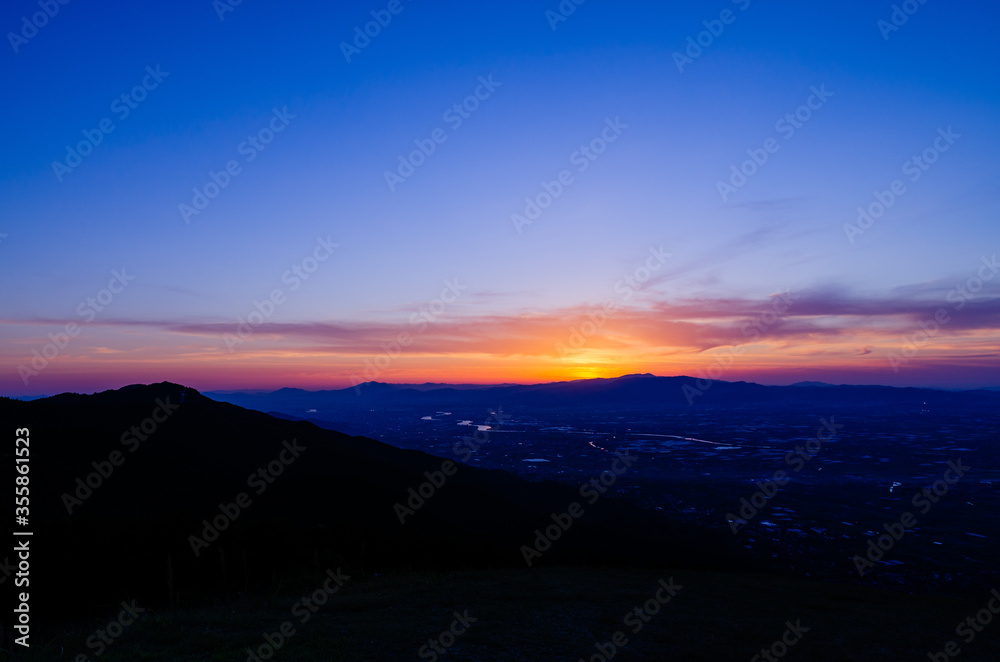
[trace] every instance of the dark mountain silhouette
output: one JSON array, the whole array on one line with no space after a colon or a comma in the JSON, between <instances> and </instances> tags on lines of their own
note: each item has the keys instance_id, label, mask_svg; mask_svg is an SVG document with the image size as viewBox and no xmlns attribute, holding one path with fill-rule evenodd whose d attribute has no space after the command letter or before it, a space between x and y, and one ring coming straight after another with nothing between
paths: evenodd
<instances>
[{"instance_id":1,"label":"dark mountain silhouette","mask_svg":"<svg viewBox=\"0 0 1000 662\"><path fill-rule=\"evenodd\" d=\"M582 502L577 487L525 481L507 473L462 466L401 525L393 507L442 468L445 459L323 429L304 421L291 421L212 400L191 389L170 382L87 395L65 394L29 402L0 398L0 417L9 427L30 428L33 571L38 578L38 603L73 613L133 597L142 604L199 603L219 595L270 589L298 571L339 567L368 572L415 568L525 567L521 549L574 501ZM750 567L743 552L729 536L674 522L609 497L598 500L545 553L537 564L637 564L730 569ZM220 516L220 504L233 504L242 491L252 500L208 545L194 553L188 537L205 538L203 521ZM258 495L259 480L251 486L247 477L268 466L281 472ZM286 466L278 458L291 446L304 449ZM6 444L5 467L14 467L12 444Z\"/></svg>"},{"instance_id":2,"label":"dark mountain silhouette","mask_svg":"<svg viewBox=\"0 0 1000 662\"><path fill-rule=\"evenodd\" d=\"M591 379L530 385L498 386L476 389L459 389L445 385L438 388L418 390L407 386L370 382L346 389L314 391L283 389L269 394L231 393L218 396L224 400L264 411L304 412L311 408L421 405L440 406L571 407L575 406L684 408L699 407L821 406L826 409L839 407L908 408L918 409L923 406L946 408L981 408L1000 407L1000 393L991 390L949 391L926 388L902 388L883 386L832 385L815 382L802 382L789 386L767 386L753 383L704 380L686 376L658 377L647 373L604 379Z\"/></svg>"}]
</instances>

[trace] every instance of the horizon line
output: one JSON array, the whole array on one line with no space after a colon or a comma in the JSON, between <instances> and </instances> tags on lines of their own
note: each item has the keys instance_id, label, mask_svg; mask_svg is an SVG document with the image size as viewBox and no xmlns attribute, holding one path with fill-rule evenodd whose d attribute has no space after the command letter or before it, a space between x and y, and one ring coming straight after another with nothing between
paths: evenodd
<instances>
[{"instance_id":1,"label":"horizon line","mask_svg":"<svg viewBox=\"0 0 1000 662\"><path fill-rule=\"evenodd\" d=\"M89 395L111 391L116 391L135 386L152 386L160 384L173 384L202 393L272 393L286 389L293 389L312 393L327 391L341 391L374 384L405 387L428 386L440 386L442 389L461 386L487 388L526 386L596 381L610 381L628 378L686 379L735 384L743 383L769 387L785 387L813 384L834 387L877 387L898 389L913 388L955 392L985 390L1000 390L1000 384L992 386L958 387L950 387L923 385L895 386L887 384L834 383L817 380L800 380L788 383L765 383L747 380L730 381L722 379L710 379L681 374L675 375L659 375L652 373L627 373L612 377L593 377L533 382L458 382L436 381L414 382L382 382L375 380L340 387L320 388L312 389L293 386L284 386L273 388L233 388L227 387L202 389L182 383L166 380L146 382L134 382L115 387L86 392L67 390L52 393L25 395L0 395L5 398L28 401L52 397L65 394Z\"/></svg>"}]
</instances>

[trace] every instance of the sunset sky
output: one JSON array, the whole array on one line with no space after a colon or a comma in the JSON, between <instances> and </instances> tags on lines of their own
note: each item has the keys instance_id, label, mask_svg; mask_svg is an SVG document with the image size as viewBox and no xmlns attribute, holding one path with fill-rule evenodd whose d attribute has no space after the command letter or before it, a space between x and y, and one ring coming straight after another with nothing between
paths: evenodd
<instances>
[{"instance_id":1,"label":"sunset sky","mask_svg":"<svg viewBox=\"0 0 1000 662\"><path fill-rule=\"evenodd\" d=\"M915 12L894 16L892 2L768 3L751 0L678 3L588 0L563 17L558 0L498 3L385 1L344 3L201 0L59 4L55 16L43 16L37 2L11 0L0 10L4 143L0 173L0 394L15 396L98 390L167 379L201 389L347 387L356 381L522 383L646 372L781 384L802 381L955 387L1000 386L1000 73L1000 9L992 2L903 2Z\"/></svg>"}]
</instances>

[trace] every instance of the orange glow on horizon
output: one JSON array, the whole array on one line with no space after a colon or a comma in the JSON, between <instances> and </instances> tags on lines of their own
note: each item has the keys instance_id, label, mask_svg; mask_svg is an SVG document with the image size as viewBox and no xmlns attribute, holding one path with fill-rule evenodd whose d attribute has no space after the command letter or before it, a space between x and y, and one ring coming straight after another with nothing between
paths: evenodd
<instances>
[{"instance_id":1,"label":"orange glow on horizon","mask_svg":"<svg viewBox=\"0 0 1000 662\"><path fill-rule=\"evenodd\" d=\"M219 327L137 330L126 325L91 328L24 385L18 373L40 341L15 341L0 350L0 361L11 368L0 373L0 392L29 395L74 390L89 392L134 383L172 381L203 390L302 388L311 389L346 388L365 381L412 383L524 384L612 377L636 373L783 384L804 380L901 385L996 385L996 332L991 328L949 329L924 343L895 367L889 358L906 354L906 333L913 334L908 322L889 317L876 324L862 316L830 315L820 319L805 313L790 321L808 328L783 332L779 325L756 338L746 335L740 326L698 313L679 321L648 310L623 309L590 335L580 336L581 318L575 308L567 313L454 320L430 326L403 349L385 341L399 332L395 325L358 332L320 325L276 326L258 332L231 350L223 342ZM45 337L41 326L31 337ZM715 307L730 320L723 304Z\"/></svg>"}]
</instances>

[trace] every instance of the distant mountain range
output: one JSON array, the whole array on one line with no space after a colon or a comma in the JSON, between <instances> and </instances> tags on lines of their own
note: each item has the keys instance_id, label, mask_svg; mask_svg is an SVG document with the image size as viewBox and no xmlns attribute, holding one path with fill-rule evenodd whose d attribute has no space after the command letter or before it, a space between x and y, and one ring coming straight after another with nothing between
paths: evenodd
<instances>
[{"instance_id":1,"label":"distant mountain range","mask_svg":"<svg viewBox=\"0 0 1000 662\"><path fill-rule=\"evenodd\" d=\"M965 391L877 386L834 385L817 382L801 382L788 386L767 386L753 383L704 380L686 376L662 377L646 374L633 374L614 378L581 380L528 385L473 386L469 385L425 384L418 385L369 382L351 388L315 391L287 388L269 393L243 392L208 393L211 397L259 410L301 414L311 409L417 405L444 407L452 406L585 407L651 407L662 408L792 406L925 408L981 408L1000 407L1000 392L986 389Z\"/></svg>"}]
</instances>

